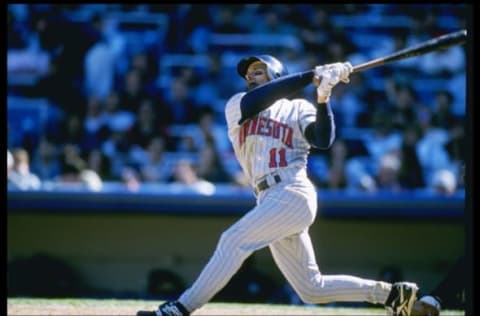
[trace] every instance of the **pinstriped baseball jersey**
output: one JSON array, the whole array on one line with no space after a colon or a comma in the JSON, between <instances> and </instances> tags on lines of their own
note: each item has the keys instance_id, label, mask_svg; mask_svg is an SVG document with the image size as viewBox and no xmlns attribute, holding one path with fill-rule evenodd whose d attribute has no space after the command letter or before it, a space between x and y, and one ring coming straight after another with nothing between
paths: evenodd
<instances>
[{"instance_id":1,"label":"pinstriped baseball jersey","mask_svg":"<svg viewBox=\"0 0 480 316\"><path fill-rule=\"evenodd\" d=\"M310 145L303 135L308 124L315 121L316 110L314 105L304 99L280 99L254 117L247 120L241 125L237 124L241 118L240 101L244 93L237 93L227 103L225 112L228 129L228 136L232 143L237 158L253 187L259 179L279 168L292 167L302 168L306 166Z\"/></svg>"}]
</instances>

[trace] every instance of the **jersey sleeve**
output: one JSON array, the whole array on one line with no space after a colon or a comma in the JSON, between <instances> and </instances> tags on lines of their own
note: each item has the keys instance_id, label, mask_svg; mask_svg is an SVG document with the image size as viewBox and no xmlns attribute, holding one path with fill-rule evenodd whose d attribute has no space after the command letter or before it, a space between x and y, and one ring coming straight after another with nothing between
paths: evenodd
<instances>
[{"instance_id":1,"label":"jersey sleeve","mask_svg":"<svg viewBox=\"0 0 480 316\"><path fill-rule=\"evenodd\" d=\"M240 126L239 124L238 124L241 118L241 109L240 105L242 97L245 95L245 92L241 92L236 94L230 98L227 102L225 109L225 116L228 129L230 132L230 130Z\"/></svg>"},{"instance_id":2,"label":"jersey sleeve","mask_svg":"<svg viewBox=\"0 0 480 316\"><path fill-rule=\"evenodd\" d=\"M295 102L297 102L299 107L298 114L298 123L300 127L300 129L303 135L305 135L305 131L308 125L311 123L316 121L316 110L317 112L316 106L304 99L296 99Z\"/></svg>"}]
</instances>

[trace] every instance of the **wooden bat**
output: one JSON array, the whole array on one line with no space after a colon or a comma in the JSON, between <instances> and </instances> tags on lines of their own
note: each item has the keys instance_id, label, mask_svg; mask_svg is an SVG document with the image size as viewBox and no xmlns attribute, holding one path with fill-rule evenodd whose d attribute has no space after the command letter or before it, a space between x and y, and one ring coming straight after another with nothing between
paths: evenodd
<instances>
[{"instance_id":1,"label":"wooden bat","mask_svg":"<svg viewBox=\"0 0 480 316\"><path fill-rule=\"evenodd\" d=\"M392 62L409 58L421 55L437 50L446 48L455 45L463 44L466 40L467 34L467 30L462 30L446 34L421 43L417 45L405 48L390 55L382 57L357 65L353 67L352 73L362 71Z\"/></svg>"}]
</instances>

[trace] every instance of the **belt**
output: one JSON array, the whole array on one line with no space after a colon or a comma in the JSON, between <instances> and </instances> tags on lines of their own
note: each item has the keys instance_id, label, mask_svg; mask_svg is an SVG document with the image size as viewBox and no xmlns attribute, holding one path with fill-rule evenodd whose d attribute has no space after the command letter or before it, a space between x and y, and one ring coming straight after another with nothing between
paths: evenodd
<instances>
[{"instance_id":1,"label":"belt","mask_svg":"<svg viewBox=\"0 0 480 316\"><path fill-rule=\"evenodd\" d=\"M255 191L257 194L264 190L265 190L271 187L271 186L268 182L268 178L269 176L266 177L266 178L259 182L256 186ZM275 184L277 184L281 182L281 177L277 174L276 173L273 177L274 181L275 179Z\"/></svg>"}]
</instances>

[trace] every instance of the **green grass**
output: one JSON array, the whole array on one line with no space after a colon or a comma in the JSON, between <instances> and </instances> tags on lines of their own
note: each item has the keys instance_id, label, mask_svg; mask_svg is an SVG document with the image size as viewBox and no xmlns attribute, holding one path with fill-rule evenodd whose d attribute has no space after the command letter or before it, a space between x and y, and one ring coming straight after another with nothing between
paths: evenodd
<instances>
[{"instance_id":1,"label":"green grass","mask_svg":"<svg viewBox=\"0 0 480 316\"><path fill-rule=\"evenodd\" d=\"M162 301L103 299L73 299L69 298L59 299L25 298L7 298L7 307L8 315L124 315L135 315L137 310L153 310ZM305 306L270 304L215 303L208 304L196 311L193 315L288 315L381 315L385 315L384 308L356 308L313 306ZM465 311L446 310L441 313L442 316L460 316L465 315Z\"/></svg>"}]
</instances>

